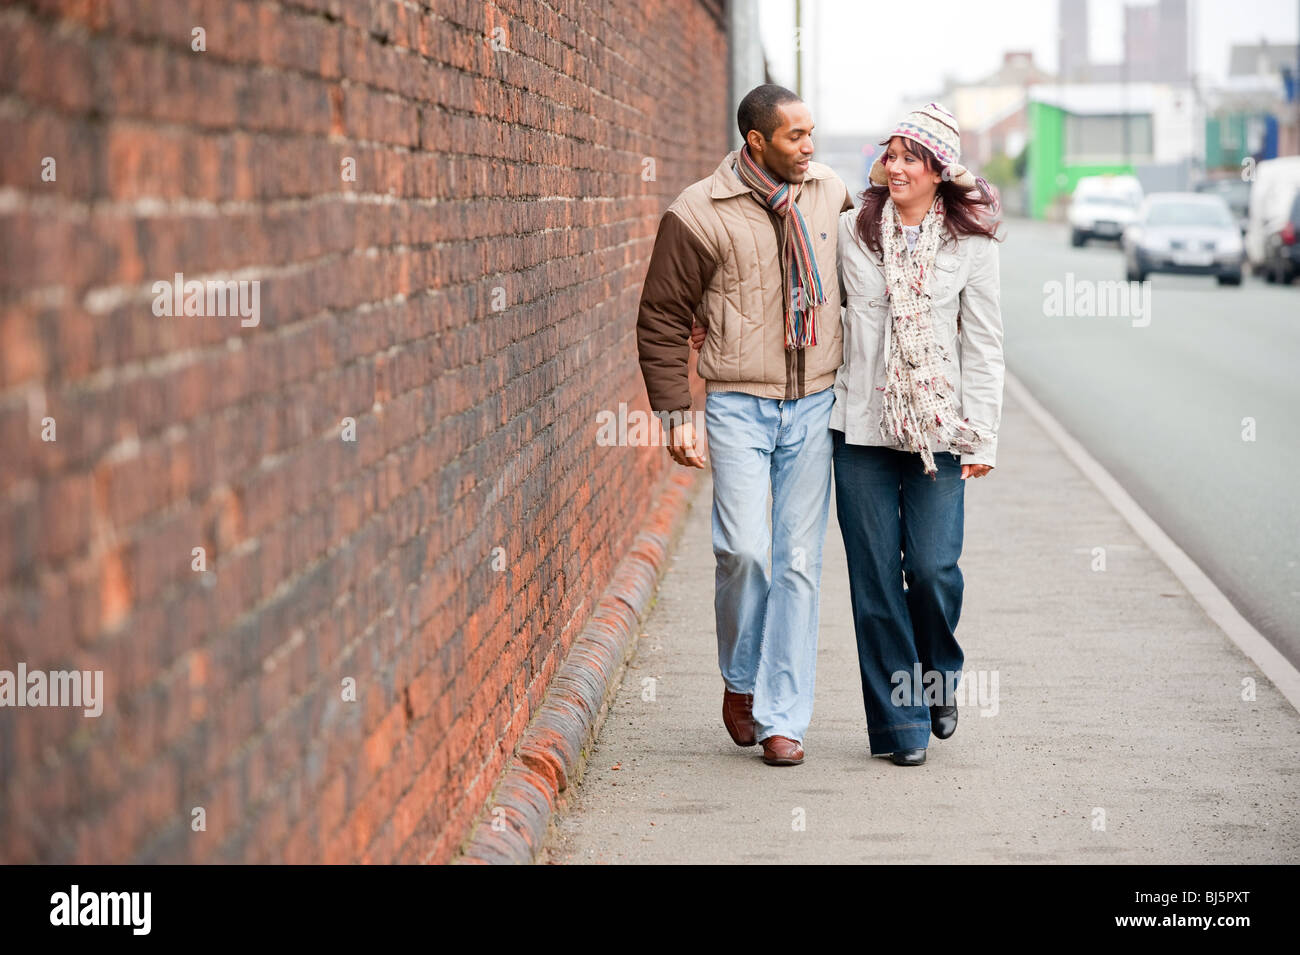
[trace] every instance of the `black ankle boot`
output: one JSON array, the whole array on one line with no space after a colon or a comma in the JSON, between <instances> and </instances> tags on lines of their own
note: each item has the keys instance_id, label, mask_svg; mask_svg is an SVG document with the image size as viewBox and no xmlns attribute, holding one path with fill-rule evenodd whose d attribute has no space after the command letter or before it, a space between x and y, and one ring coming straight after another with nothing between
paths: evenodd
<instances>
[{"instance_id":1,"label":"black ankle boot","mask_svg":"<svg viewBox=\"0 0 1300 955\"><path fill-rule=\"evenodd\" d=\"M895 765L904 766L918 766L924 764L926 757L926 749L924 748L894 751L890 756L891 760Z\"/></svg>"},{"instance_id":2,"label":"black ankle boot","mask_svg":"<svg viewBox=\"0 0 1300 955\"><path fill-rule=\"evenodd\" d=\"M937 705L930 707L930 715L933 734L940 739L946 739L953 735L957 726L958 718L958 710L956 705L946 706Z\"/></svg>"}]
</instances>

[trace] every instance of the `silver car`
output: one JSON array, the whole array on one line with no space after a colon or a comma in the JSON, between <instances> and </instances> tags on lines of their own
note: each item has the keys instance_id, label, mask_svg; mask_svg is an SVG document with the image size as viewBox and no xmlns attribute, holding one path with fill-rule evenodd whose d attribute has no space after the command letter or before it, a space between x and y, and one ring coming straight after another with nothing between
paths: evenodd
<instances>
[{"instance_id":1,"label":"silver car","mask_svg":"<svg viewBox=\"0 0 1300 955\"><path fill-rule=\"evenodd\" d=\"M1145 281L1148 274L1155 272L1214 275L1220 285L1241 285L1245 251L1238 223L1224 199L1217 194L1188 193L1155 193L1144 199L1135 223L1125 230L1122 239L1128 281Z\"/></svg>"}]
</instances>

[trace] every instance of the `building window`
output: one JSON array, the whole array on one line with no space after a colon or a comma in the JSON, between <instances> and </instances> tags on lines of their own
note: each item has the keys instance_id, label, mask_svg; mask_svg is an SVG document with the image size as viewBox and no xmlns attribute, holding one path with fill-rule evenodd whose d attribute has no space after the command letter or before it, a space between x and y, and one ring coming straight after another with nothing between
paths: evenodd
<instances>
[{"instance_id":1,"label":"building window","mask_svg":"<svg viewBox=\"0 0 1300 955\"><path fill-rule=\"evenodd\" d=\"M1070 114L1066 117L1064 155L1066 164L1095 164L1133 162L1150 162L1153 158L1152 118L1150 114L1080 115ZM1127 152L1125 146L1125 127L1127 123L1128 134Z\"/></svg>"}]
</instances>

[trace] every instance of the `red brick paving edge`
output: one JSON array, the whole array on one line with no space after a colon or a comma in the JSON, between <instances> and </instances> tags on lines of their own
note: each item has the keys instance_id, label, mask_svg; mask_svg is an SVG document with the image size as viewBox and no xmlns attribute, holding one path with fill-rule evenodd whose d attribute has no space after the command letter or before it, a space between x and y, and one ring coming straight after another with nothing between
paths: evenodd
<instances>
[{"instance_id":1,"label":"red brick paving edge","mask_svg":"<svg viewBox=\"0 0 1300 955\"><path fill-rule=\"evenodd\" d=\"M635 644L641 619L649 609L675 538L680 531L699 473L692 469L677 468L666 479L658 500L569 652L474 829L455 864L532 864L540 851L561 794L581 773L584 748L597 735L622 667Z\"/></svg>"}]
</instances>

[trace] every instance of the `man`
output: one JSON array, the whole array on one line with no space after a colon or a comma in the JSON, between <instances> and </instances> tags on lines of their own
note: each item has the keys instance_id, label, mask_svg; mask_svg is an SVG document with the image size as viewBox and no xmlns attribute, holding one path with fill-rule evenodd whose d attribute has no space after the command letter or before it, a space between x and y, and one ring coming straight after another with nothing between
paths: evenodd
<instances>
[{"instance_id":1,"label":"man","mask_svg":"<svg viewBox=\"0 0 1300 955\"><path fill-rule=\"evenodd\" d=\"M764 84L745 95L736 116L745 145L727 155L711 176L684 189L661 218L639 308L637 331L640 363L652 409L665 421L671 457L681 465L703 468L706 462L689 418L688 343L696 315L705 331L697 366L707 391L705 418L713 473L712 544L717 561L715 607L719 662L724 683L723 722L738 746L761 744L769 765L797 765L804 760L802 741L812 714L818 626L818 592L830 494L832 444L829 423L835 377L843 356L836 260L838 215L853 206L844 183L827 167L813 161L812 118L808 107L789 89ZM763 504L772 495L771 528Z\"/></svg>"}]
</instances>

